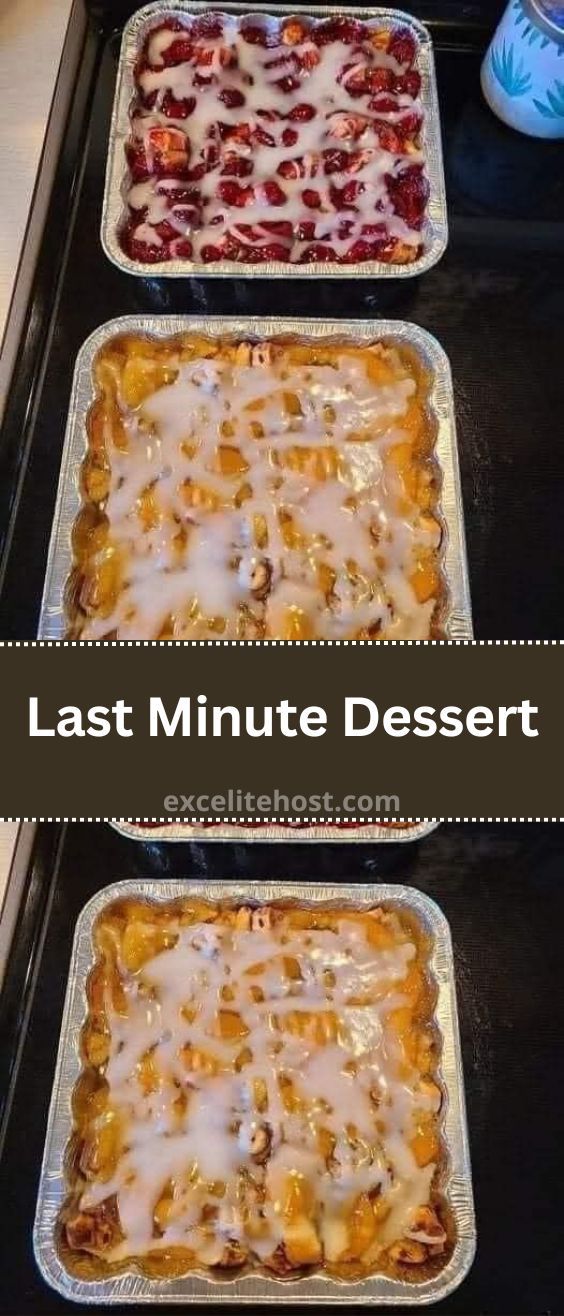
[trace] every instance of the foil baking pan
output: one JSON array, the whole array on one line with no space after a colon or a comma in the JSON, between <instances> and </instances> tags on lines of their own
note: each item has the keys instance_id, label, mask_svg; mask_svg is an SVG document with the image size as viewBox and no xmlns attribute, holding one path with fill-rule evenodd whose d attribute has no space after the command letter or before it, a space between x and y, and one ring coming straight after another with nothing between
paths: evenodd
<instances>
[{"instance_id":1,"label":"foil baking pan","mask_svg":"<svg viewBox=\"0 0 564 1316\"><path fill-rule=\"evenodd\" d=\"M245 842L326 842L355 843L361 842L382 843L394 843L418 840L430 833L438 826L438 821L422 820L403 827L390 824L369 823L343 828L334 823L314 824L297 828L281 822L267 822L258 826L220 822L205 825L180 821L163 822L153 825L148 825L138 821L122 820L112 820L110 825L123 835L146 843L190 841L207 842L222 841Z\"/></svg>"},{"instance_id":2,"label":"foil baking pan","mask_svg":"<svg viewBox=\"0 0 564 1316\"><path fill-rule=\"evenodd\" d=\"M101 242L107 257L120 268L131 274L153 278L192 276L205 277L234 276L240 278L409 278L427 271L441 258L448 244L448 224L436 75L431 37L424 25L411 15L395 8L354 6L346 10L347 15L375 23L384 28L406 26L412 31L418 44L417 68L422 78L421 98L424 111L422 146L426 159L425 170L431 188L423 233L423 253L408 266L374 261L343 266L335 262L314 262L302 265L274 261L257 266L226 260L212 265L183 259L146 264L132 260L122 249L118 234L127 213L126 195L128 175L125 146L130 134L130 109L135 93L134 70L145 39L153 26L169 18L190 17L217 8L199 0L173 0L169 3L152 3L137 11L126 24L123 33L111 123L101 226ZM319 19L344 12L340 6L258 4L250 6L227 2L219 7L219 12L239 16L260 13L276 18L301 15Z\"/></svg>"},{"instance_id":3,"label":"foil baking pan","mask_svg":"<svg viewBox=\"0 0 564 1316\"><path fill-rule=\"evenodd\" d=\"M96 894L80 913L75 932L40 1180L33 1239L36 1260L44 1280L66 1298L75 1302L108 1305L133 1303L172 1304L205 1303L351 1304L391 1305L425 1305L446 1297L462 1282L474 1259L476 1236L452 945L448 922L438 906L424 893L402 885L344 883L340 885L276 882L177 881L143 879L113 883ZM87 1013L86 981L94 962L93 927L100 912L114 899L128 897L169 901L182 895L224 903L259 905L280 900L315 906L369 907L383 903L413 912L430 939L429 970L438 991L434 1017L442 1042L438 1078L448 1097L444 1100L441 1132L447 1150L443 1189L452 1213L455 1239L452 1255L439 1275L411 1283L379 1274L356 1281L336 1280L322 1274L286 1280L255 1273L229 1279L208 1277L200 1273L164 1280L151 1279L132 1269L104 1279L84 1280L71 1275L64 1267L56 1246L56 1221L67 1191L64 1169L65 1150L73 1131L71 1096L81 1071L80 1032Z\"/></svg>"},{"instance_id":4,"label":"foil baking pan","mask_svg":"<svg viewBox=\"0 0 564 1316\"><path fill-rule=\"evenodd\" d=\"M38 640L63 640L67 629L64 600L65 588L73 566L71 538L73 525L81 506L79 482L81 464L87 452L86 418L95 397L92 366L97 353L111 339L121 333L144 333L161 339L183 331L212 336L263 340L286 335L305 341L336 339L362 344L383 339L413 348L429 371L431 381L428 401L436 431L434 457L440 469L441 485L438 511L443 525L442 566L448 591L442 625L447 640L472 640L472 622L455 421L452 377L448 358L437 340L423 328L407 322L390 320L326 320L291 317L171 316L133 316L118 317L97 328L83 345L77 357L70 402L38 630Z\"/></svg>"}]
</instances>

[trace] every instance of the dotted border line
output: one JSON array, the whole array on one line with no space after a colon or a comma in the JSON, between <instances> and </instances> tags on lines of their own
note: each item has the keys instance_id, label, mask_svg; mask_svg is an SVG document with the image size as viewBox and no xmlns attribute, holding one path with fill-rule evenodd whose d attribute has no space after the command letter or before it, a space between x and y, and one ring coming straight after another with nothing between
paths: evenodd
<instances>
[{"instance_id":1,"label":"dotted border line","mask_svg":"<svg viewBox=\"0 0 564 1316\"><path fill-rule=\"evenodd\" d=\"M166 641L167 646L184 648L188 645L202 647L278 647L300 645L308 647L360 647L367 646L374 648L379 642L364 640L321 640L293 641L273 639L261 640L207 640ZM491 647L558 647L564 645L564 640L496 640L453 639L432 641L416 640L389 640L381 643L389 645ZM115 647L155 647L161 649L164 642L155 640L101 641L32 640L34 641L0 641L0 648L25 648L46 647L50 648Z\"/></svg>"},{"instance_id":2,"label":"dotted border line","mask_svg":"<svg viewBox=\"0 0 564 1316\"><path fill-rule=\"evenodd\" d=\"M288 820L245 817L229 818L202 818L186 820L173 817L126 820L118 818L98 817L14 817L0 818L0 822L24 823L60 823L64 822L79 823L105 823L130 821L135 823L172 824L184 823L188 826L198 826L206 823L214 825L243 824L259 823L266 825L288 826L292 822L301 822L309 826L324 825L338 825L339 820L322 818L308 819L303 818ZM564 817L446 817L431 820L438 823L564 823ZM416 819L402 820L404 819L385 820L369 818L358 822L358 826L386 824L392 828L395 823L406 821L416 823L429 820ZM354 818L346 821L356 823Z\"/></svg>"}]
</instances>

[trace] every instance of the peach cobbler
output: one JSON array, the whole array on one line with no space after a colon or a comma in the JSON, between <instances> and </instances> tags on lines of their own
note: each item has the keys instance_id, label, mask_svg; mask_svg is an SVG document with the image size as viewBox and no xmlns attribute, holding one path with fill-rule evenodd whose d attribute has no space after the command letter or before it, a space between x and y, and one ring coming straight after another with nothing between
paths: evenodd
<instances>
[{"instance_id":1,"label":"peach cobbler","mask_svg":"<svg viewBox=\"0 0 564 1316\"><path fill-rule=\"evenodd\" d=\"M135 640L248 639L425 639L441 637L445 595L441 566L442 527L438 515L438 470L433 456L434 433L427 405L429 383L418 355L398 343L273 339L257 342L184 333L162 339L130 333L111 338L94 360L96 399L88 417L88 451L82 469L83 506L73 532L74 568L66 596L70 638Z\"/></svg>"},{"instance_id":2,"label":"peach cobbler","mask_svg":"<svg viewBox=\"0 0 564 1316\"><path fill-rule=\"evenodd\" d=\"M312 907L275 904L259 908L218 906L190 897L163 904L126 897L108 906L95 925L96 962L88 983L89 1014L82 1035L83 1071L73 1097L75 1132L67 1160L71 1187L59 1220L65 1264L86 1277L114 1273L133 1260L146 1275L162 1278L198 1270L258 1268L282 1277L322 1268L338 1280L376 1273L424 1279L445 1266L453 1243L441 1182L440 1089L436 1080L437 1042L432 1023L434 996L428 977L425 936L411 913L391 908Z\"/></svg>"}]
</instances>

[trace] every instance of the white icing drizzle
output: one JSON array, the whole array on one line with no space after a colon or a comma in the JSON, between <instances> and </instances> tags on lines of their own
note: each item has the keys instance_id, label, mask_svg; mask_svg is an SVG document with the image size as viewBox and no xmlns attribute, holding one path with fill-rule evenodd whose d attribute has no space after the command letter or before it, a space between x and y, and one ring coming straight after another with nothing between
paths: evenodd
<instances>
[{"instance_id":1,"label":"white icing drizzle","mask_svg":"<svg viewBox=\"0 0 564 1316\"><path fill-rule=\"evenodd\" d=\"M257 1260L268 1258L289 1235L288 1191L306 1184L310 1211L328 1260L336 1260L336 1237L345 1253L350 1212L360 1193L377 1195L383 1209L372 1265L382 1250L407 1234L418 1208L428 1203L435 1164L419 1167L410 1145L421 1115L436 1114L439 1103L406 1055L392 1013L407 1002L401 987L418 952L394 914L372 914L392 932L387 947L371 944L365 922L341 916L333 930L291 927L286 920L250 930L222 921L185 925L172 919L167 926L177 942L147 961L135 974L120 965L126 1004L118 1012L105 1001L112 1045L105 1073L111 1117L120 1127L122 1149L111 1177L86 1184L79 1206L87 1210L116 1194L123 1239L106 1256L112 1262L181 1244L207 1265L219 1261L226 1243L237 1241ZM270 1154L260 1164L253 1156L258 1131L267 1128ZM225 1011L238 1021L238 1036L227 1037L220 1019ZM155 1208L164 1195L169 1198L169 1213L155 1228ZM143 1066L150 1057L152 1084L143 1084ZM332 1150L320 1144L319 1129L324 1130Z\"/></svg>"},{"instance_id":2,"label":"white icing drizzle","mask_svg":"<svg viewBox=\"0 0 564 1316\"><path fill-rule=\"evenodd\" d=\"M120 639L177 638L248 638L254 634L290 639L292 618L302 617L308 637L351 638L366 626L379 638L428 639L435 600L419 602L410 582L420 551L439 548L439 524L421 513L416 501L405 500L402 481L387 451L407 440L401 422L417 385L392 349L393 383L377 384L368 379L365 356L342 353L334 365L288 364L284 351L241 345L242 364L221 357L185 363L173 357L169 363L175 381L157 389L133 410L120 401L128 448L109 447L110 491L104 506L113 550L121 562L121 585L110 615L86 617L81 633L83 639L97 639L115 629ZM142 521L145 498L152 502L149 523ZM102 563L108 550L104 547L93 561Z\"/></svg>"},{"instance_id":3,"label":"white icing drizzle","mask_svg":"<svg viewBox=\"0 0 564 1316\"><path fill-rule=\"evenodd\" d=\"M396 212L390 186L412 165L424 165L424 154L415 144L419 129L390 141L390 132L406 120L423 122L421 98L402 91L389 95L370 92L355 95L355 78L382 71L401 76L406 67L367 38L354 47L335 40L317 46L308 35L292 47L284 43L282 27L278 26L278 43L266 49L245 40L238 18L224 15L222 37L197 36L197 56L163 68L163 53L180 34L160 29L148 39L147 64L136 77L141 97L132 110L132 140L142 147L150 178L129 188L127 199L132 217L130 240L158 248L163 244L156 229L166 221L170 227L168 255L175 256L177 243L190 241L193 259L244 258L249 249L278 248L276 258L298 263L314 242L330 248L339 261L359 242L374 242L379 235L417 249L423 240L419 226L412 227ZM163 131L174 135L177 167L168 169L159 157ZM162 109L167 96L190 110L185 117L172 117ZM343 159L332 163L333 172L325 173L325 153L338 150ZM280 80L294 77L299 68L298 85L280 88ZM292 117L304 105L312 110L309 120ZM276 233L263 225L283 224L283 231ZM243 102L230 106L229 94ZM207 172L198 177L204 160Z\"/></svg>"}]
</instances>

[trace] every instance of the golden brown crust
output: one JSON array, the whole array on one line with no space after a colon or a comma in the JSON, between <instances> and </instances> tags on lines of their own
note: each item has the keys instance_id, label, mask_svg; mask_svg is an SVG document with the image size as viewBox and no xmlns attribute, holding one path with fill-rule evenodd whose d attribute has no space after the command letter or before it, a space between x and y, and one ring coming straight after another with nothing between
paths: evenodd
<instances>
[{"instance_id":1,"label":"golden brown crust","mask_svg":"<svg viewBox=\"0 0 564 1316\"><path fill-rule=\"evenodd\" d=\"M58 1222L59 1249L67 1269L88 1279L117 1273L133 1260L143 1274L167 1277L203 1267L190 1249L180 1245L134 1258L111 1256L123 1239L117 1194L111 1191L94 1206L81 1204L84 1187L108 1184L121 1154L119 1119L111 1109L105 1073L111 1025L107 1009L127 1019L127 982L158 954L175 946L183 929L206 923L256 935L259 974L261 937L275 931L285 937L309 931L336 931L343 920L362 929L375 951L412 941L417 952L402 989L406 1003L398 1012L395 1027L409 1065L415 1067L431 1113L421 1119L411 1144L418 1165L437 1162L427 1204L414 1213L408 1233L370 1259L382 1220L378 1193L358 1195L349 1222L349 1246L337 1262L325 1256L310 1205L308 1218L304 1198L295 1199L295 1185L284 1238L264 1259L265 1268L281 1277L298 1275L320 1266L334 1279L351 1279L379 1271L416 1282L439 1273L452 1251L454 1229L443 1189L446 1161L441 1119L442 1093L437 1076L441 1045L433 1019L437 990L428 972L429 939L412 912L386 907L366 911L274 904L257 909L247 906L231 907L185 898L168 903L129 898L112 902L98 918L94 935L96 959L87 983L88 1014L81 1039L83 1069L73 1097L74 1133L66 1160L69 1193ZM258 1224L265 1190L262 1178L272 1152L272 1127L264 1115L254 1128L250 1173L244 1172L239 1193ZM307 1029L321 1047L332 1040L335 1028L329 1003L325 1014L304 1015L297 1011L285 1015L285 1028L301 1037ZM261 1268L243 1241L229 1237L211 1264L220 1269ZM155 1238L165 1229L172 1190L165 1185L155 1211ZM220 1011L220 1037L237 1038L227 989L225 1010ZM224 1192L219 1183L202 1216L202 1224L211 1229ZM243 1073L254 1038L242 1037L234 1070ZM156 1077L148 1056L140 1078L150 1092ZM197 1063L200 1082L212 1060L200 1051L189 1062ZM281 1089L290 1111L294 1100L291 1087ZM301 971L289 961L286 970L291 979ZM376 1122L381 1092L372 1093ZM332 1154L330 1138L325 1149L330 1172ZM262 1109L260 1093L255 1093L258 1112Z\"/></svg>"},{"instance_id":2,"label":"golden brown crust","mask_svg":"<svg viewBox=\"0 0 564 1316\"><path fill-rule=\"evenodd\" d=\"M127 410L136 410L147 394L174 382L182 363L214 358L241 365L262 352L266 361L283 361L288 370L290 388L292 367L334 365L339 357L352 355L374 372L375 383L397 375L413 379L417 389L400 424L402 438L385 451L383 459L398 483L409 515L416 515L422 535L409 582L419 606L434 601L426 639L443 639L448 593L444 574L443 525L439 508L440 472L435 455L436 423L429 404L430 379L416 352L404 345L384 340L365 345L346 342L317 343L275 338L261 345L185 333L164 340L130 332L111 339L99 352L93 370L96 397L87 419L88 447L80 478L82 505L72 531L73 567L64 593L69 639L92 638L88 626L96 625L96 638L121 638L112 614L127 582L129 564L109 522L106 510L111 478L113 453L128 454ZM250 584L248 603L241 602L235 631L226 631L223 618L178 630L178 619L170 615L155 633L127 637L160 639L197 638L211 633L241 639L274 638L301 639L316 638L307 618L301 628L294 614L281 633L266 624L267 602L271 587L271 568L266 554L257 564ZM346 455L330 445L310 450L302 445L283 453L282 463L306 474L315 481L335 478ZM140 551L164 514L155 501L153 476L138 499L136 535ZM231 504L240 507L248 496L252 474L236 463L239 450L228 442L217 449L220 472L241 485ZM183 490L188 524L194 507L198 516L212 515L223 508L219 494L189 480ZM334 570L322 564L318 586L325 594L327 608L333 607ZM348 637L374 641L382 638L380 624L358 625ZM280 512L282 533L288 552L294 547L292 520ZM179 523L175 541L181 562L189 528ZM260 518L253 518L257 552L263 551ZM355 589L354 565L346 566ZM373 548L377 568L377 538Z\"/></svg>"}]
</instances>

